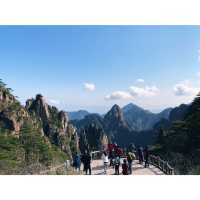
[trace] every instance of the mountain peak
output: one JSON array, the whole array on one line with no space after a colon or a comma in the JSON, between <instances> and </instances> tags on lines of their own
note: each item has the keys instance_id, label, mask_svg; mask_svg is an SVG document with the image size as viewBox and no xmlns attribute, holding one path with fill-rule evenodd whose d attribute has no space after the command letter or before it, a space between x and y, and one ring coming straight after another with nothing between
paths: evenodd
<instances>
[{"instance_id":1,"label":"mountain peak","mask_svg":"<svg viewBox=\"0 0 200 200\"><path fill-rule=\"evenodd\" d=\"M120 130L122 129L128 131L129 131L128 125L127 124L125 120L124 121L124 117L122 109L116 104L111 108L111 109L104 117L104 121L107 132L108 131L114 132L120 129Z\"/></svg>"},{"instance_id":2,"label":"mountain peak","mask_svg":"<svg viewBox=\"0 0 200 200\"><path fill-rule=\"evenodd\" d=\"M144 109L140 107L133 103L131 103L127 104L127 105L123 107L123 110L136 109L144 110Z\"/></svg>"},{"instance_id":3,"label":"mountain peak","mask_svg":"<svg viewBox=\"0 0 200 200\"><path fill-rule=\"evenodd\" d=\"M165 110L160 113L156 114L142 108L132 103L129 104L123 107L123 110L124 118L128 125L133 130L139 131L146 130L151 130L156 123L159 122L160 119L165 118L163 119L168 119L170 114L171 110L170 108Z\"/></svg>"},{"instance_id":4,"label":"mountain peak","mask_svg":"<svg viewBox=\"0 0 200 200\"><path fill-rule=\"evenodd\" d=\"M151 114L151 112L140 107L132 103L129 103L129 104L123 107L123 112L125 113L129 112L142 113L147 113Z\"/></svg>"},{"instance_id":5,"label":"mountain peak","mask_svg":"<svg viewBox=\"0 0 200 200\"><path fill-rule=\"evenodd\" d=\"M115 104L111 109L111 110L116 111L121 111L121 109L119 105Z\"/></svg>"},{"instance_id":6,"label":"mountain peak","mask_svg":"<svg viewBox=\"0 0 200 200\"><path fill-rule=\"evenodd\" d=\"M111 109L105 116L104 118L106 119L110 119L118 121L122 121L120 122L124 121L123 112L119 105L115 104Z\"/></svg>"}]
</instances>

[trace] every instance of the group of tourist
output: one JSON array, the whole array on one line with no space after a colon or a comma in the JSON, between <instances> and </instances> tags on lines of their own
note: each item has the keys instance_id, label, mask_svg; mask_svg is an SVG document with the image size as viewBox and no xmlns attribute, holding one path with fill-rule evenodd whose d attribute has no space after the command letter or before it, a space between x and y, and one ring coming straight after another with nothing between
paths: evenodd
<instances>
[{"instance_id":1,"label":"group of tourist","mask_svg":"<svg viewBox=\"0 0 200 200\"><path fill-rule=\"evenodd\" d=\"M102 152L102 162L104 173L105 174L107 174L109 167L113 168L115 172L115 175L120 175L120 171L121 171L123 175L132 175L133 171L133 168L134 160L138 159L140 164L143 165L143 163L145 168L149 167L149 152L148 147L143 148L141 147L137 148L137 150L133 149L128 151L124 151L121 149L115 144L116 145L112 145L108 146L108 149ZM73 166L75 170L79 173L81 172L81 166L83 163L83 170L86 175L91 175L92 173L92 169L91 165L92 161L92 156L91 156L89 151L86 151L81 155L78 153L75 154L73 158Z\"/></svg>"},{"instance_id":2,"label":"group of tourist","mask_svg":"<svg viewBox=\"0 0 200 200\"><path fill-rule=\"evenodd\" d=\"M120 175L120 166L122 166L122 173L123 175L127 175L132 174L132 165L134 158L135 160L135 156L134 154L130 152L127 156L127 159L124 159L122 164L121 160L122 162L122 156L118 154L113 150L108 154L105 150L105 152L103 152L102 159L104 167L104 173L107 174L107 170L109 166L115 169L115 175Z\"/></svg>"},{"instance_id":3,"label":"group of tourist","mask_svg":"<svg viewBox=\"0 0 200 200\"><path fill-rule=\"evenodd\" d=\"M133 163L137 158L138 157L140 164L143 164L145 161L145 167L148 167L149 165L149 154L147 146L144 151L142 147L138 148L138 151L133 150L125 151L120 155L118 154L119 150L115 150L120 147L114 146L111 150L109 154L110 164L110 166L114 168L115 170L115 175L120 175L120 166L123 175L132 175L133 171ZM105 171L104 171L105 173L107 172ZM106 169L105 167L103 168ZM103 164L105 165L105 163ZM104 154L105 156L105 153Z\"/></svg>"},{"instance_id":4,"label":"group of tourist","mask_svg":"<svg viewBox=\"0 0 200 200\"><path fill-rule=\"evenodd\" d=\"M90 151L86 151L81 155L78 153L75 154L73 158L73 166L77 173L80 173L81 171L81 165L83 164L84 169L82 170L84 171L86 175L90 175L92 174L92 170L91 166L92 158L89 152Z\"/></svg>"}]
</instances>

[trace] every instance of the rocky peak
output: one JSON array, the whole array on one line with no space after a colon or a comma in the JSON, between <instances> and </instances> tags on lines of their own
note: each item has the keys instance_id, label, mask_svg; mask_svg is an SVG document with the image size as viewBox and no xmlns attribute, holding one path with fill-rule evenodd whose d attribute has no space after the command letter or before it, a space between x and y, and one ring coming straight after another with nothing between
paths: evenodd
<instances>
[{"instance_id":1,"label":"rocky peak","mask_svg":"<svg viewBox=\"0 0 200 200\"><path fill-rule=\"evenodd\" d=\"M43 100L43 95L39 94L36 95L36 100L39 101L43 101L44 99Z\"/></svg>"},{"instance_id":2,"label":"rocky peak","mask_svg":"<svg viewBox=\"0 0 200 200\"><path fill-rule=\"evenodd\" d=\"M106 130L106 131L113 130L117 130L119 128L123 128L128 129L128 126L125 120L124 119L123 111L122 110L118 105L114 105L111 109L104 117L104 122Z\"/></svg>"},{"instance_id":3,"label":"rocky peak","mask_svg":"<svg viewBox=\"0 0 200 200\"><path fill-rule=\"evenodd\" d=\"M46 121L48 120L50 115L49 112L48 105L45 101L42 95L41 94L37 94L39 95L36 95L36 99L35 100L33 99L27 101L26 104L29 111L35 112L37 116Z\"/></svg>"},{"instance_id":4,"label":"rocky peak","mask_svg":"<svg viewBox=\"0 0 200 200\"><path fill-rule=\"evenodd\" d=\"M63 130L67 130L66 129L68 126L68 122L69 120L67 115L66 112L62 111L61 110L58 114L58 118L61 124Z\"/></svg>"},{"instance_id":5,"label":"rocky peak","mask_svg":"<svg viewBox=\"0 0 200 200\"><path fill-rule=\"evenodd\" d=\"M105 116L104 119L110 119L120 121L124 121L123 113L121 108L117 105L115 104L111 109Z\"/></svg>"},{"instance_id":6,"label":"rocky peak","mask_svg":"<svg viewBox=\"0 0 200 200\"><path fill-rule=\"evenodd\" d=\"M11 92L9 88L0 87L0 110L2 110L8 106L15 102L17 102L17 101L14 96L9 92Z\"/></svg>"},{"instance_id":7,"label":"rocky peak","mask_svg":"<svg viewBox=\"0 0 200 200\"><path fill-rule=\"evenodd\" d=\"M25 120L29 119L29 115L26 109L22 106L21 106L19 102L11 92L12 92L12 89L4 87L7 86L0 81L0 125L10 133L14 135L18 135Z\"/></svg>"}]
</instances>

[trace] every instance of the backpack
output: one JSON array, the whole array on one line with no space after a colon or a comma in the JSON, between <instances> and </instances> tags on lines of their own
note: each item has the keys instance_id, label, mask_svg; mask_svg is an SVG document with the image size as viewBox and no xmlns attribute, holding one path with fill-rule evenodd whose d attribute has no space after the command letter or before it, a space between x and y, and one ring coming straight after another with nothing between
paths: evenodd
<instances>
[{"instance_id":1,"label":"backpack","mask_svg":"<svg viewBox=\"0 0 200 200\"><path fill-rule=\"evenodd\" d=\"M131 153L129 153L127 158L129 162L130 161L131 162L136 159L136 158L135 154Z\"/></svg>"}]
</instances>

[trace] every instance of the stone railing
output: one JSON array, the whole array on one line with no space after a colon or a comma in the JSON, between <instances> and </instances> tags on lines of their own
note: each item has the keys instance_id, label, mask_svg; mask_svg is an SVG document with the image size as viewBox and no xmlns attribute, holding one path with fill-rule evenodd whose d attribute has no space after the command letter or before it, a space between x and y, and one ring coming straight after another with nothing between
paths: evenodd
<instances>
[{"instance_id":1,"label":"stone railing","mask_svg":"<svg viewBox=\"0 0 200 200\"><path fill-rule=\"evenodd\" d=\"M150 164L153 165L158 168L162 171L167 175L172 175L176 174L174 172L174 168L171 167L168 162L167 162L163 160L158 156L150 155L150 159L148 160L150 160Z\"/></svg>"}]
</instances>

